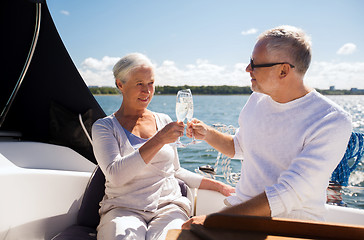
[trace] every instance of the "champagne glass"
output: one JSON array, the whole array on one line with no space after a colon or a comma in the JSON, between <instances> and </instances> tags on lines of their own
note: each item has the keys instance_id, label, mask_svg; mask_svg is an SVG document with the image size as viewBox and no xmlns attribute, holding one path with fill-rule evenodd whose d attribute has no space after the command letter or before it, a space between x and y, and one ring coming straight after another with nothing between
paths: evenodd
<instances>
[{"instance_id":1,"label":"champagne glass","mask_svg":"<svg viewBox=\"0 0 364 240\"><path fill-rule=\"evenodd\" d=\"M176 105L176 116L178 121L182 121L183 122L185 120L188 113L188 103L191 94L190 91L185 90L181 90L177 92ZM186 147L186 145L181 142L179 137L176 142L177 147Z\"/></svg>"},{"instance_id":2,"label":"champagne glass","mask_svg":"<svg viewBox=\"0 0 364 240\"><path fill-rule=\"evenodd\" d=\"M193 117L193 113L194 109L192 93L191 93L190 89L187 89L188 93L189 91L189 96L187 100L188 104L188 112L186 117L188 122L192 122L191 121ZM188 145L192 144L196 144L202 142L197 140L196 140L194 136L193 131L192 132L192 140Z\"/></svg>"}]
</instances>

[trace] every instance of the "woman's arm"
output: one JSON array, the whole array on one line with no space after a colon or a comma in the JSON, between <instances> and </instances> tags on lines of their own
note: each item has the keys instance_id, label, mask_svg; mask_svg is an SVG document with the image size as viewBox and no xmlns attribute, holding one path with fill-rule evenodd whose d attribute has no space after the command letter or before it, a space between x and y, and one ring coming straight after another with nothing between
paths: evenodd
<instances>
[{"instance_id":1,"label":"woman's arm","mask_svg":"<svg viewBox=\"0 0 364 240\"><path fill-rule=\"evenodd\" d=\"M122 148L127 146L123 143L119 143L115 136L115 132L112 124L105 120L95 122L92 128L93 146L95 157L103 172L109 181L116 185L123 185L134 177L136 173L146 167L147 165L164 144L171 142L174 142L183 131L183 123L172 122L156 134L138 150L121 150L119 144ZM121 139L118 141L127 141L127 139Z\"/></svg>"},{"instance_id":2,"label":"woman's arm","mask_svg":"<svg viewBox=\"0 0 364 240\"><path fill-rule=\"evenodd\" d=\"M168 124L162 129L158 132L142 146L139 149L140 154L142 157L145 163L148 164L152 159L159 151L165 144L173 143L173 142L177 141L178 137L183 136L184 127L184 123L182 122L171 122Z\"/></svg>"},{"instance_id":3,"label":"woman's arm","mask_svg":"<svg viewBox=\"0 0 364 240\"><path fill-rule=\"evenodd\" d=\"M177 150L175 149L176 158L174 159L175 175L178 178L184 181L189 187L216 191L221 193L225 196L230 196L232 192L233 193L235 192L235 188L229 185L228 185L216 180L204 177L201 175L190 171L181 167L180 167Z\"/></svg>"},{"instance_id":4,"label":"woman's arm","mask_svg":"<svg viewBox=\"0 0 364 240\"><path fill-rule=\"evenodd\" d=\"M201 182L199 189L203 189L216 191L219 192L225 196L229 196L233 193L235 192L235 188L231 186L226 184L219 181L204 177Z\"/></svg>"},{"instance_id":5,"label":"woman's arm","mask_svg":"<svg viewBox=\"0 0 364 240\"><path fill-rule=\"evenodd\" d=\"M101 119L94 123L92 127L93 149L96 159L106 178L109 181L114 185L122 185L131 180L137 172L142 170L147 166L141 157L138 150L133 150L130 146L130 149L125 148L126 146L125 141L127 141L127 137L117 136L116 138L117 131L113 128L113 124L107 119Z\"/></svg>"}]
</instances>

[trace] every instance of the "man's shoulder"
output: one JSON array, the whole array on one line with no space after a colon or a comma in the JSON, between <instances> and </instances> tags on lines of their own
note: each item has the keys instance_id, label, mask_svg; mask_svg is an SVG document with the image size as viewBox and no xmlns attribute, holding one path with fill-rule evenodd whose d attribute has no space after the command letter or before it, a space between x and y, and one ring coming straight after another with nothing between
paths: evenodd
<instances>
[{"instance_id":1,"label":"man's shoulder","mask_svg":"<svg viewBox=\"0 0 364 240\"><path fill-rule=\"evenodd\" d=\"M329 98L317 92L315 92L314 95L314 101L317 105L318 104L322 105L323 108L327 108L327 111L330 112L338 112L338 113L346 116L350 116L350 115L343 107L339 105L335 102Z\"/></svg>"},{"instance_id":2,"label":"man's shoulder","mask_svg":"<svg viewBox=\"0 0 364 240\"><path fill-rule=\"evenodd\" d=\"M253 92L250 96L247 103L255 103L260 102L266 100L270 98L268 95L261 93L257 92Z\"/></svg>"},{"instance_id":3,"label":"man's shoulder","mask_svg":"<svg viewBox=\"0 0 364 240\"><path fill-rule=\"evenodd\" d=\"M316 113L323 120L320 122L324 122L339 125L342 127L346 126L350 127L352 124L352 117L349 112L348 112L342 107L327 97L322 95L321 94L317 92L314 97L313 101L313 104L317 104Z\"/></svg>"}]
</instances>

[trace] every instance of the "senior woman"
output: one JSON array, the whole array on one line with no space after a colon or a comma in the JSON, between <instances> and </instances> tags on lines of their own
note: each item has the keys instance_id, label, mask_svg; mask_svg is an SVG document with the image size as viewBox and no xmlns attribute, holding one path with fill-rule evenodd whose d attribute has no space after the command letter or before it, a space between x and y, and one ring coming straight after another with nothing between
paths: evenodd
<instances>
[{"instance_id":1,"label":"senior woman","mask_svg":"<svg viewBox=\"0 0 364 240\"><path fill-rule=\"evenodd\" d=\"M190 217L191 205L189 200L181 195L180 189L177 178L181 179L191 187L196 187L218 191L227 196L234 191L232 187L217 181L205 178L180 167L176 146L172 144L184 133L184 122L172 122L171 118L165 114L153 112L147 109L148 105L151 101L155 90L154 68L150 60L145 56L139 53L134 53L125 56L117 62L113 69L116 85L124 97L120 109L111 115L96 121L92 127L93 145L96 158L106 178L106 185L105 195L101 203L100 213L101 219L98 228L98 239L164 239L168 230L179 228Z\"/></svg>"}]
</instances>

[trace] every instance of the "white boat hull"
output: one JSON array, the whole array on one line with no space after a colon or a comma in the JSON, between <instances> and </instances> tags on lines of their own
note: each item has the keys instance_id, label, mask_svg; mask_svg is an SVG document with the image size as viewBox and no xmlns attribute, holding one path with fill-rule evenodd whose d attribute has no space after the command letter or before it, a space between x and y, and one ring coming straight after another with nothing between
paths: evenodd
<instances>
[{"instance_id":1,"label":"white boat hull","mask_svg":"<svg viewBox=\"0 0 364 240\"><path fill-rule=\"evenodd\" d=\"M81 202L84 191L95 165L80 155L69 148L49 144L30 142L0 142L0 188L2 192L0 202L0 239L49 239L58 233L76 222L77 213Z\"/></svg>"}]
</instances>

